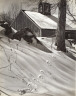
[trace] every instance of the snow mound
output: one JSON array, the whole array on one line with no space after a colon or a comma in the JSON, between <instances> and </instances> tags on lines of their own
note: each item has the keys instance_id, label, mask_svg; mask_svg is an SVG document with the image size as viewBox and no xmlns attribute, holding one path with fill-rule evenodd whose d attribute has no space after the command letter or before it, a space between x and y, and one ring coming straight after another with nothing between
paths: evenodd
<instances>
[{"instance_id":1,"label":"snow mound","mask_svg":"<svg viewBox=\"0 0 76 96\"><path fill-rule=\"evenodd\" d=\"M0 90L1 90L8 94L12 96L21 96L19 95L20 93L18 92L23 92L22 95L23 96L75 96L75 69L76 61L70 58L63 53L61 52L48 53L40 50L37 48L33 46L28 44L22 39L21 41L8 39L7 37L4 37L0 38ZM3 93L1 92L1 94L5 94ZM49 45L48 42L47 44ZM27 90L28 89L30 90Z\"/></svg>"}]
</instances>

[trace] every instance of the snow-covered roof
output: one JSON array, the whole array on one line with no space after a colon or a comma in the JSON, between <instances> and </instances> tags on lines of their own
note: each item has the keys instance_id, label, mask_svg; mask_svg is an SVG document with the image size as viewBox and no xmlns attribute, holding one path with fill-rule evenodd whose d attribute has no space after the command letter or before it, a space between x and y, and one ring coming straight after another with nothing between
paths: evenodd
<instances>
[{"instance_id":1,"label":"snow-covered roof","mask_svg":"<svg viewBox=\"0 0 76 96\"><path fill-rule=\"evenodd\" d=\"M54 16L50 16L48 17L40 13L36 12L28 11L24 11L30 18L31 19L41 28L44 29L57 29L57 26L58 18L57 18ZM72 27L67 24L66 25L66 30L74 30ZM53 19L53 17L54 17L54 18Z\"/></svg>"},{"instance_id":2,"label":"snow-covered roof","mask_svg":"<svg viewBox=\"0 0 76 96\"><path fill-rule=\"evenodd\" d=\"M51 4L55 4L59 2L59 0L42 0L42 2L46 2Z\"/></svg>"},{"instance_id":3,"label":"snow-covered roof","mask_svg":"<svg viewBox=\"0 0 76 96\"><path fill-rule=\"evenodd\" d=\"M66 17L66 30L76 30L76 24L72 23L71 20L68 19L69 18L71 19L73 17L69 16L70 17L67 16L69 15L65 15L68 17L67 19ZM52 14L54 15L49 17L54 20L56 22L58 22L58 15L56 14Z\"/></svg>"},{"instance_id":4,"label":"snow-covered roof","mask_svg":"<svg viewBox=\"0 0 76 96\"><path fill-rule=\"evenodd\" d=\"M37 24L40 28L47 29L56 29L57 27L57 23L51 19L46 16L41 14L42 13L28 11L25 11L26 14Z\"/></svg>"}]
</instances>

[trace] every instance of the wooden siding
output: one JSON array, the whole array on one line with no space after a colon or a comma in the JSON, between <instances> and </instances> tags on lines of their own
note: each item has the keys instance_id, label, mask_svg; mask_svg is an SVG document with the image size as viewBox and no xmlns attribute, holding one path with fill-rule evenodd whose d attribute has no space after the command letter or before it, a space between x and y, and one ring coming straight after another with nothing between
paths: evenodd
<instances>
[{"instance_id":1,"label":"wooden siding","mask_svg":"<svg viewBox=\"0 0 76 96\"><path fill-rule=\"evenodd\" d=\"M38 27L29 17L25 14L26 22L26 27L30 28L34 33L36 36L40 36L40 30L42 29Z\"/></svg>"},{"instance_id":2,"label":"wooden siding","mask_svg":"<svg viewBox=\"0 0 76 96\"><path fill-rule=\"evenodd\" d=\"M42 29L42 37L49 37L55 35L56 31L56 29Z\"/></svg>"},{"instance_id":3,"label":"wooden siding","mask_svg":"<svg viewBox=\"0 0 76 96\"><path fill-rule=\"evenodd\" d=\"M25 22L26 24L25 18L22 13L23 12L20 12L13 23L11 24L13 25L11 25L14 29L19 30L25 27Z\"/></svg>"},{"instance_id":4,"label":"wooden siding","mask_svg":"<svg viewBox=\"0 0 76 96\"><path fill-rule=\"evenodd\" d=\"M14 29L19 30L26 27L30 28L34 33L36 36L40 36L40 31L41 29L35 24L34 23L23 11L21 11L15 20L12 24L13 25L11 25Z\"/></svg>"},{"instance_id":5,"label":"wooden siding","mask_svg":"<svg viewBox=\"0 0 76 96\"><path fill-rule=\"evenodd\" d=\"M67 39L76 39L76 30L66 30L65 37Z\"/></svg>"}]
</instances>

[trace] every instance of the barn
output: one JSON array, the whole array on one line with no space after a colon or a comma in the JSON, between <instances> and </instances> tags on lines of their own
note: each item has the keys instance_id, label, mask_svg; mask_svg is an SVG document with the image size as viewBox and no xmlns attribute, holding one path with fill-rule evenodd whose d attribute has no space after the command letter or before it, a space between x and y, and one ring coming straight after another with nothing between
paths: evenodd
<instances>
[{"instance_id":1,"label":"barn","mask_svg":"<svg viewBox=\"0 0 76 96\"><path fill-rule=\"evenodd\" d=\"M19 30L26 27L30 28L34 33L37 37L48 37L53 36L56 32L57 27L57 23L58 19L55 17L51 15L50 16L48 15L49 16L45 15L41 14L41 13L29 11L21 10L20 12L14 21L11 25L14 29ZM66 37L67 39L69 35L68 34L73 31L72 35L73 33L72 39L73 37L73 35L75 39L76 37L76 35L73 34L76 34L76 30L73 30L70 26L66 24Z\"/></svg>"},{"instance_id":2,"label":"barn","mask_svg":"<svg viewBox=\"0 0 76 96\"><path fill-rule=\"evenodd\" d=\"M42 13L27 11L21 10L20 12L14 21L11 26L15 29L18 30L19 30L26 27L30 28L35 34L37 36L49 36L55 34L55 30L57 25L54 21L46 16L41 14Z\"/></svg>"}]
</instances>

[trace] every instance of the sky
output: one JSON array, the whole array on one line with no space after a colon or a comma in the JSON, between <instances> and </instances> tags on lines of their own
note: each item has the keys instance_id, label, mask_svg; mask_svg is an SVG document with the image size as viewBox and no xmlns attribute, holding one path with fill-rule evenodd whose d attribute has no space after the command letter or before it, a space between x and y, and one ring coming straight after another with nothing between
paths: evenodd
<instances>
[{"instance_id":1,"label":"sky","mask_svg":"<svg viewBox=\"0 0 76 96\"><path fill-rule=\"evenodd\" d=\"M19 0L0 0L0 13L4 11L7 11L11 3L15 2L19 2Z\"/></svg>"},{"instance_id":2,"label":"sky","mask_svg":"<svg viewBox=\"0 0 76 96\"><path fill-rule=\"evenodd\" d=\"M24 1L22 0L0 0L0 13L4 11L7 11L8 10L11 3L16 3ZM53 2L57 2L59 0L46 0L44 1L51 2L49 1ZM23 0L26 1L30 2L28 1L33 2L31 1L35 2L33 1L39 1L37 0Z\"/></svg>"},{"instance_id":3,"label":"sky","mask_svg":"<svg viewBox=\"0 0 76 96\"><path fill-rule=\"evenodd\" d=\"M10 10L11 7L10 7L12 3L19 3L20 2L26 1L28 4L26 4L26 8L28 8L28 9L31 8L32 5L35 6L36 4L33 4L35 1L38 1L38 0L0 0L0 13L2 13L2 12L7 12L8 10ZM59 0L43 0L51 3L57 3ZM72 1L75 2L75 0L71 0ZM33 2L33 3L30 3L30 2ZM72 4L70 4L72 6ZM75 8L75 5L74 8ZM30 4L29 3L30 3ZM29 5L30 5L30 6ZM26 10L27 10L27 9Z\"/></svg>"}]
</instances>

